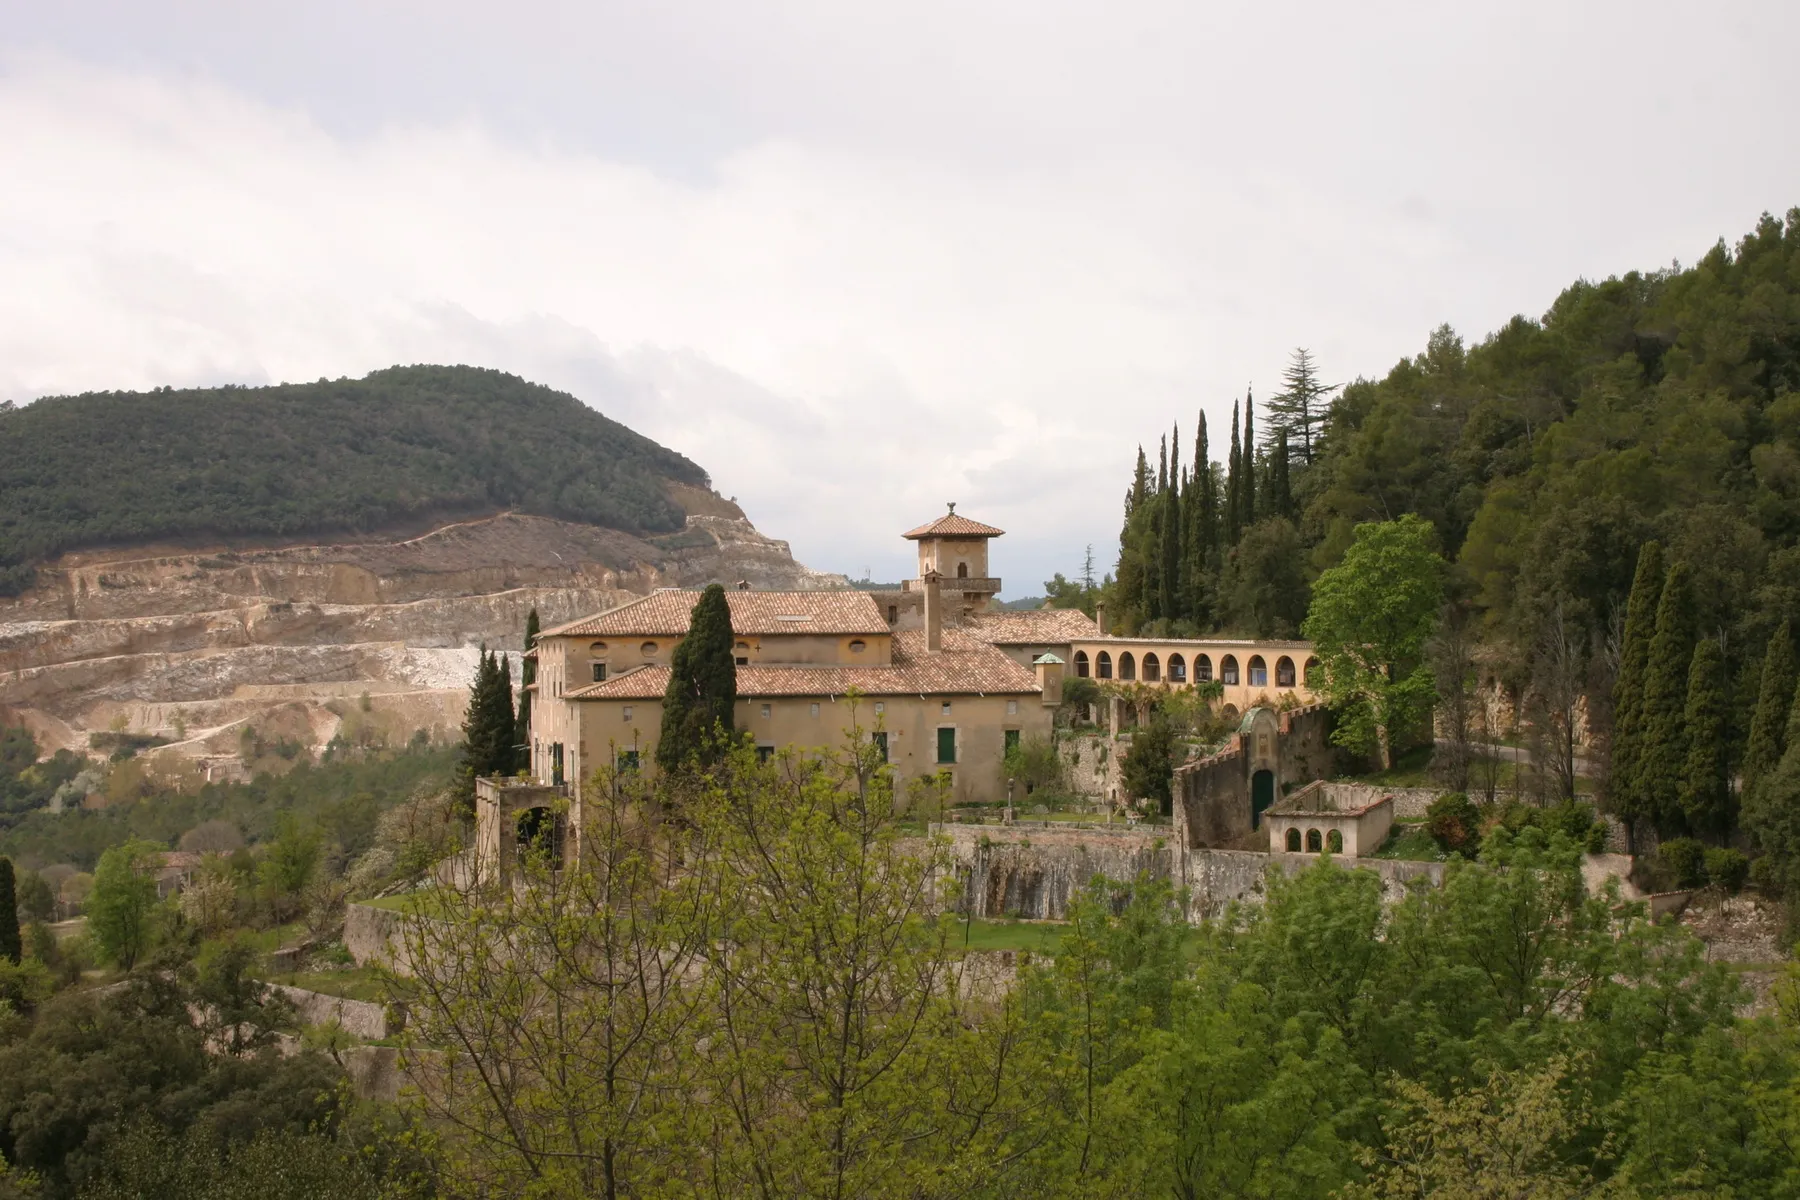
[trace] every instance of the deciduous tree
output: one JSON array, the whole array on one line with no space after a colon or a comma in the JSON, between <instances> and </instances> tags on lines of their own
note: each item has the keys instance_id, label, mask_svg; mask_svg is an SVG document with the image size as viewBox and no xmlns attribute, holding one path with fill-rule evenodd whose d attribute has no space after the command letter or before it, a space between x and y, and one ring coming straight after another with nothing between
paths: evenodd
<instances>
[{"instance_id":1,"label":"deciduous tree","mask_svg":"<svg viewBox=\"0 0 1800 1200\"><path fill-rule=\"evenodd\" d=\"M1360 525L1341 563L1318 577L1303 634L1316 644L1324 674L1323 691L1338 712L1332 740L1353 749L1377 754L1383 768L1391 767L1393 734L1414 724L1430 711L1435 692L1430 666L1423 655L1441 603L1443 563L1435 549L1435 534L1428 524L1410 513L1398 520Z\"/></svg>"}]
</instances>

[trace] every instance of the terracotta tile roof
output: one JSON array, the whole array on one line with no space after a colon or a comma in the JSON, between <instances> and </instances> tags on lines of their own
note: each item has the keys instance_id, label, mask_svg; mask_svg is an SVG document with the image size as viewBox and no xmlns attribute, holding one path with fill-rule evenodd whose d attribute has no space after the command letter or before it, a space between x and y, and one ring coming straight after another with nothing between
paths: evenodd
<instances>
[{"instance_id":1,"label":"terracotta tile roof","mask_svg":"<svg viewBox=\"0 0 1800 1200\"><path fill-rule=\"evenodd\" d=\"M866 592L842 589L786 592L726 590L733 632L739 635L820 634L887 634L890 628L872 596ZM539 637L570 636L682 636L687 632L693 608L702 593L695 590L666 589L604 612L542 632Z\"/></svg>"},{"instance_id":2,"label":"terracotta tile roof","mask_svg":"<svg viewBox=\"0 0 1800 1200\"><path fill-rule=\"evenodd\" d=\"M926 650L923 630L896 633L892 666L742 666L737 668L738 695L743 698L794 696L839 696L853 687L868 695L1037 694L1040 690L1035 674L998 651L956 630L945 630L942 650L935 654ZM626 672L609 679L565 693L565 700L660 700L666 691L670 668L655 665Z\"/></svg>"},{"instance_id":3,"label":"terracotta tile roof","mask_svg":"<svg viewBox=\"0 0 1800 1200\"><path fill-rule=\"evenodd\" d=\"M933 521L907 532L902 536L908 539L919 539L927 537L1003 537L1004 531L951 512Z\"/></svg>"},{"instance_id":4,"label":"terracotta tile roof","mask_svg":"<svg viewBox=\"0 0 1800 1200\"><path fill-rule=\"evenodd\" d=\"M1076 609L1043 609L1017 612L992 612L972 614L965 618L964 629L976 639L998 645L1057 644L1093 639L1098 635L1094 620Z\"/></svg>"}]
</instances>

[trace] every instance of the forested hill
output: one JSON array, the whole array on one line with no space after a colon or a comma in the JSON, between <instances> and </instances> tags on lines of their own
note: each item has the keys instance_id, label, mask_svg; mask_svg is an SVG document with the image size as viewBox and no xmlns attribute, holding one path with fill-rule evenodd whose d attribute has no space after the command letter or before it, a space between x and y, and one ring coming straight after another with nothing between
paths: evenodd
<instances>
[{"instance_id":1,"label":"forested hill","mask_svg":"<svg viewBox=\"0 0 1800 1200\"><path fill-rule=\"evenodd\" d=\"M364 378L257 388L235 387L50 397L21 408L0 409L0 595L28 586L34 565L70 548L167 538L221 536L281 537L368 531L427 516L485 513L508 509L642 533L679 530L685 518L663 481L708 486L707 474L696 464L596 412L573 397L498 371L466 367L412 366L377 371Z\"/></svg>"},{"instance_id":2,"label":"forested hill","mask_svg":"<svg viewBox=\"0 0 1800 1200\"><path fill-rule=\"evenodd\" d=\"M1630 588L1640 546L1661 539L1669 560L1687 563L1701 609L1697 629L1721 637L1733 673L1752 667L1771 631L1785 618L1800 628L1800 208L1782 220L1767 216L1733 247L1720 242L1692 264L1569 286L1539 318L1519 316L1473 345L1445 326L1382 378L1331 387L1332 365L1298 352L1281 386L1245 400L1231 429L1165 440L1162 457L1141 455L1129 484L1118 572L1107 584L1108 611L1127 629L1296 631L1307 611L1310 580L1340 560L1357 524L1416 513L1431 521L1452 571L1451 592L1508 675L1529 676L1534 646L1553 614L1604 643ZM1091 603L1098 591L1061 578L1050 585L1057 603Z\"/></svg>"}]
</instances>

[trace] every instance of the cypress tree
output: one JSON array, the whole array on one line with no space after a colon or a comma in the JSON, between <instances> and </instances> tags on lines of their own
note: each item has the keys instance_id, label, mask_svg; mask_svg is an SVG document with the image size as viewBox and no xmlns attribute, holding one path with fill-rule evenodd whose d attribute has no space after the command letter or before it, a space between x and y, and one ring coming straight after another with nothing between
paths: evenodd
<instances>
[{"instance_id":1,"label":"cypress tree","mask_svg":"<svg viewBox=\"0 0 1800 1200\"><path fill-rule=\"evenodd\" d=\"M1655 635L1651 642L1644 689L1643 734L1636 786L1646 814L1654 822L1660 836L1680 835L1685 825L1680 800L1689 751L1685 719L1687 683L1695 639L1696 616L1687 564L1678 561L1669 570L1659 602Z\"/></svg>"},{"instance_id":2,"label":"cypress tree","mask_svg":"<svg viewBox=\"0 0 1800 1200\"><path fill-rule=\"evenodd\" d=\"M1225 547L1235 546L1241 534L1243 525L1241 468L1243 455L1238 421L1239 415L1239 406L1234 402L1232 417L1232 428L1230 454L1227 479L1224 523Z\"/></svg>"},{"instance_id":3,"label":"cypress tree","mask_svg":"<svg viewBox=\"0 0 1800 1200\"><path fill-rule=\"evenodd\" d=\"M519 742L509 659L501 652L494 653L496 678L489 695L489 702L492 708L493 751L488 770L496 776L516 774Z\"/></svg>"},{"instance_id":4,"label":"cypress tree","mask_svg":"<svg viewBox=\"0 0 1800 1200\"><path fill-rule=\"evenodd\" d=\"M1268 507L1270 515L1291 519L1293 515L1289 473L1289 444L1287 431L1283 429L1277 432L1275 444L1270 460L1271 466L1268 489L1269 495Z\"/></svg>"},{"instance_id":5,"label":"cypress tree","mask_svg":"<svg viewBox=\"0 0 1800 1200\"><path fill-rule=\"evenodd\" d=\"M692 765L709 766L718 761L735 732L736 669L733 654L733 636L726 593L720 584L709 584L692 610L689 629L672 656L670 678L666 689L656 759L660 769L671 774Z\"/></svg>"},{"instance_id":6,"label":"cypress tree","mask_svg":"<svg viewBox=\"0 0 1800 1200\"><path fill-rule=\"evenodd\" d=\"M1800 865L1800 686L1790 701L1789 721L1785 731L1785 750L1777 766L1761 776L1755 789L1744 793L1741 825L1762 849L1778 861L1785 883L1791 888L1795 883L1796 868Z\"/></svg>"},{"instance_id":7,"label":"cypress tree","mask_svg":"<svg viewBox=\"0 0 1800 1200\"><path fill-rule=\"evenodd\" d=\"M1637 788L1637 774L1643 737L1643 695L1650 648L1665 574L1660 543L1651 540L1641 548L1627 605L1619 672L1614 689L1614 726L1611 739L1608 796L1611 810L1629 823L1648 817Z\"/></svg>"},{"instance_id":8,"label":"cypress tree","mask_svg":"<svg viewBox=\"0 0 1800 1200\"><path fill-rule=\"evenodd\" d=\"M1789 622L1783 621L1769 641L1762 664L1759 690L1746 747L1742 770L1743 795L1749 798L1759 780L1779 763L1787 745L1785 735L1793 693L1797 683L1794 647Z\"/></svg>"},{"instance_id":9,"label":"cypress tree","mask_svg":"<svg viewBox=\"0 0 1800 1200\"><path fill-rule=\"evenodd\" d=\"M1205 415L1202 411L1198 417L1193 471L1195 502L1186 508L1186 515L1190 522L1188 545L1190 587L1188 605L1190 619L1203 631L1209 627L1207 573L1213 545L1216 539L1216 483L1210 459Z\"/></svg>"},{"instance_id":10,"label":"cypress tree","mask_svg":"<svg viewBox=\"0 0 1800 1200\"><path fill-rule=\"evenodd\" d=\"M1160 615L1171 620L1180 616L1180 580L1183 540L1181 488L1175 476L1178 470L1179 452L1177 448L1170 458L1171 475L1170 484L1161 501L1160 559L1159 581L1161 590L1159 599Z\"/></svg>"},{"instance_id":11,"label":"cypress tree","mask_svg":"<svg viewBox=\"0 0 1800 1200\"><path fill-rule=\"evenodd\" d=\"M1246 527L1257 520L1256 444L1254 430L1253 397L1247 388L1244 410L1244 425L1242 459L1242 474L1240 504L1240 525Z\"/></svg>"},{"instance_id":12,"label":"cypress tree","mask_svg":"<svg viewBox=\"0 0 1800 1200\"><path fill-rule=\"evenodd\" d=\"M18 917L14 865L9 857L0 857L0 957L15 965L20 963L22 956L22 942Z\"/></svg>"},{"instance_id":13,"label":"cypress tree","mask_svg":"<svg viewBox=\"0 0 1800 1200\"><path fill-rule=\"evenodd\" d=\"M529 653L534 650L540 630L539 615L534 606L528 613L524 641L524 649L527 656L522 659L518 708L515 730L517 741L524 743L519 752L518 768L530 770L531 720L533 697L531 689L536 679L536 658Z\"/></svg>"},{"instance_id":14,"label":"cypress tree","mask_svg":"<svg viewBox=\"0 0 1800 1200\"><path fill-rule=\"evenodd\" d=\"M499 680L499 670L496 662L483 643L463 722L463 745L456 777L455 796L465 818L472 817L474 812L474 783L477 778L493 774L495 757L503 735L497 725L494 698Z\"/></svg>"},{"instance_id":15,"label":"cypress tree","mask_svg":"<svg viewBox=\"0 0 1800 1200\"><path fill-rule=\"evenodd\" d=\"M1730 767L1728 749L1728 716L1724 685L1724 659L1718 640L1706 637L1695 646L1689 672L1684 718L1688 747L1685 778L1680 795L1680 809L1690 829L1720 837L1728 827L1730 815Z\"/></svg>"}]
</instances>

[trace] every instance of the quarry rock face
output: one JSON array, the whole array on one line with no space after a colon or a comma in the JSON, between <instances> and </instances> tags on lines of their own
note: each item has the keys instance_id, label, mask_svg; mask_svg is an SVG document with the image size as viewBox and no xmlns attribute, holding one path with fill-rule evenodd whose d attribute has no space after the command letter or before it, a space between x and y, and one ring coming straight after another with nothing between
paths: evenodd
<instances>
[{"instance_id":1,"label":"quarry rock face","mask_svg":"<svg viewBox=\"0 0 1800 1200\"><path fill-rule=\"evenodd\" d=\"M847 586L845 577L810 570L793 559L787 543L761 535L734 504L708 493L680 496L689 514L684 531L648 540L612 529L510 513L447 523L414 536L325 539L286 545L137 546L73 552L41 568L33 589L0 601L0 719L32 727L44 752L64 747L85 752L90 732L116 729L166 738L181 754L207 760L235 756L245 730L320 745L337 735L404 741L422 729L437 741L456 737L480 645L519 651L528 613L535 607L545 628L666 588L745 580L758 589L796 590Z\"/></svg>"}]
</instances>

